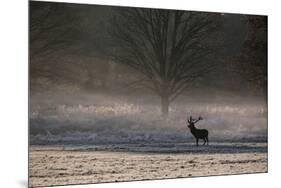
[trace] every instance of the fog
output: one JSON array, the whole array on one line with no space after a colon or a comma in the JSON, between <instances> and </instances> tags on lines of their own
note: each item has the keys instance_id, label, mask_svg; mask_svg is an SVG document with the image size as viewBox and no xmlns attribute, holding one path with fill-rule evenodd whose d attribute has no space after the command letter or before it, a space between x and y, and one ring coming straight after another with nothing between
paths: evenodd
<instances>
[{"instance_id":1,"label":"fog","mask_svg":"<svg viewBox=\"0 0 281 188\"><path fill-rule=\"evenodd\" d=\"M171 105L169 117L163 120L160 110L158 102L156 97L150 96L143 97L138 99L126 97L112 97L101 95L84 95L75 96L65 95L54 98L54 96L44 98L40 96L33 97L30 109L30 140L32 144L97 144L120 143L186 142L194 142L193 138L187 127L187 118L190 114L194 117L202 116L205 119L197 124L197 128L204 128L209 130L209 138L211 142L220 140L229 141L265 141L267 138L267 109L266 104L257 99L236 97L223 97L216 99L202 101L200 98L190 97L183 97Z\"/></svg>"}]
</instances>

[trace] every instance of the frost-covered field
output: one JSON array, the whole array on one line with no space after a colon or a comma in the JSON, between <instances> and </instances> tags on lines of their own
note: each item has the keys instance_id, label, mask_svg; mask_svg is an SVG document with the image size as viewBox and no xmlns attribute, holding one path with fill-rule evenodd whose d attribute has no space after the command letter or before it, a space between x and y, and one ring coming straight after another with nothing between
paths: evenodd
<instances>
[{"instance_id":1,"label":"frost-covered field","mask_svg":"<svg viewBox=\"0 0 281 188\"><path fill-rule=\"evenodd\" d=\"M30 140L31 144L49 145L66 144L99 144L153 142L184 142L189 141L193 138L186 126L186 120L188 115L195 117L201 116L205 119L197 124L197 128L205 128L209 130L211 141L234 141L267 141L267 105L261 101L251 100L251 98L245 99L224 98L213 101L204 101L200 99L196 100L192 98L188 101L181 101L175 102L170 105L170 110L169 117L163 121L161 116L159 103L154 99L144 98L146 99L116 99L104 98L101 96L86 97L72 103L63 99L56 101L52 98L52 100L47 100L33 98L30 110Z\"/></svg>"},{"instance_id":2,"label":"frost-covered field","mask_svg":"<svg viewBox=\"0 0 281 188\"><path fill-rule=\"evenodd\" d=\"M209 146L203 146L197 147L190 143L163 143L155 144L126 144L79 146L30 146L30 186L34 187L39 186L46 186L72 184L78 184L142 180L147 180L169 178L174 178L231 174L252 173L267 172L267 143L213 143Z\"/></svg>"}]
</instances>

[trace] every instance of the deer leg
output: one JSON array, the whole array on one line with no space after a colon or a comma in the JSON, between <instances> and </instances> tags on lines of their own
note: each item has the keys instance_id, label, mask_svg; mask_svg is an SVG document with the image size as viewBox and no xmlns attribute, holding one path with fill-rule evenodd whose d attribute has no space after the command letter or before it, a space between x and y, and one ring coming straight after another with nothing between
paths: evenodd
<instances>
[{"instance_id":1,"label":"deer leg","mask_svg":"<svg viewBox=\"0 0 281 188\"><path fill-rule=\"evenodd\" d=\"M206 137L207 144L207 146L209 142L208 137L209 136Z\"/></svg>"},{"instance_id":2,"label":"deer leg","mask_svg":"<svg viewBox=\"0 0 281 188\"><path fill-rule=\"evenodd\" d=\"M203 145L207 144L206 143L206 138L203 138L204 142Z\"/></svg>"},{"instance_id":3,"label":"deer leg","mask_svg":"<svg viewBox=\"0 0 281 188\"><path fill-rule=\"evenodd\" d=\"M196 139L196 146L198 146L198 143L199 139L197 137Z\"/></svg>"}]
</instances>

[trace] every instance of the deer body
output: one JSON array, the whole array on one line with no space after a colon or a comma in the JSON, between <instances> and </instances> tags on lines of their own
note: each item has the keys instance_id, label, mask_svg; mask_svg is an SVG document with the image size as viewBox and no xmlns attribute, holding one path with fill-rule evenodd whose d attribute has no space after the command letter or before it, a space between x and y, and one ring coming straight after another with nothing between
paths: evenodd
<instances>
[{"instance_id":1,"label":"deer body","mask_svg":"<svg viewBox=\"0 0 281 188\"><path fill-rule=\"evenodd\" d=\"M192 119L192 117L190 117L190 119L188 121L189 124L188 127L190 130L193 136L195 137L196 141L196 145L198 146L199 139L203 139L204 143L203 144L204 146L207 142L207 146L209 141L208 138L208 130L204 129L198 129L195 127L195 123L196 123L200 120L202 120L201 116L200 118L199 116L198 120Z\"/></svg>"}]
</instances>

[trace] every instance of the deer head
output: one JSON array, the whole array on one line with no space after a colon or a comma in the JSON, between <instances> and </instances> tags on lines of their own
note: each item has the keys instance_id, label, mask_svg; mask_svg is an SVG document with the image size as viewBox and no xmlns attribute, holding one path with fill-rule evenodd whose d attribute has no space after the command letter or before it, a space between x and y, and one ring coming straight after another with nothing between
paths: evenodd
<instances>
[{"instance_id":1,"label":"deer head","mask_svg":"<svg viewBox=\"0 0 281 188\"><path fill-rule=\"evenodd\" d=\"M201 120L202 120L204 119L200 116L199 115L198 119L193 119L191 115L190 118L187 120L188 124L188 128L192 128L195 127L195 123L196 123Z\"/></svg>"}]
</instances>

